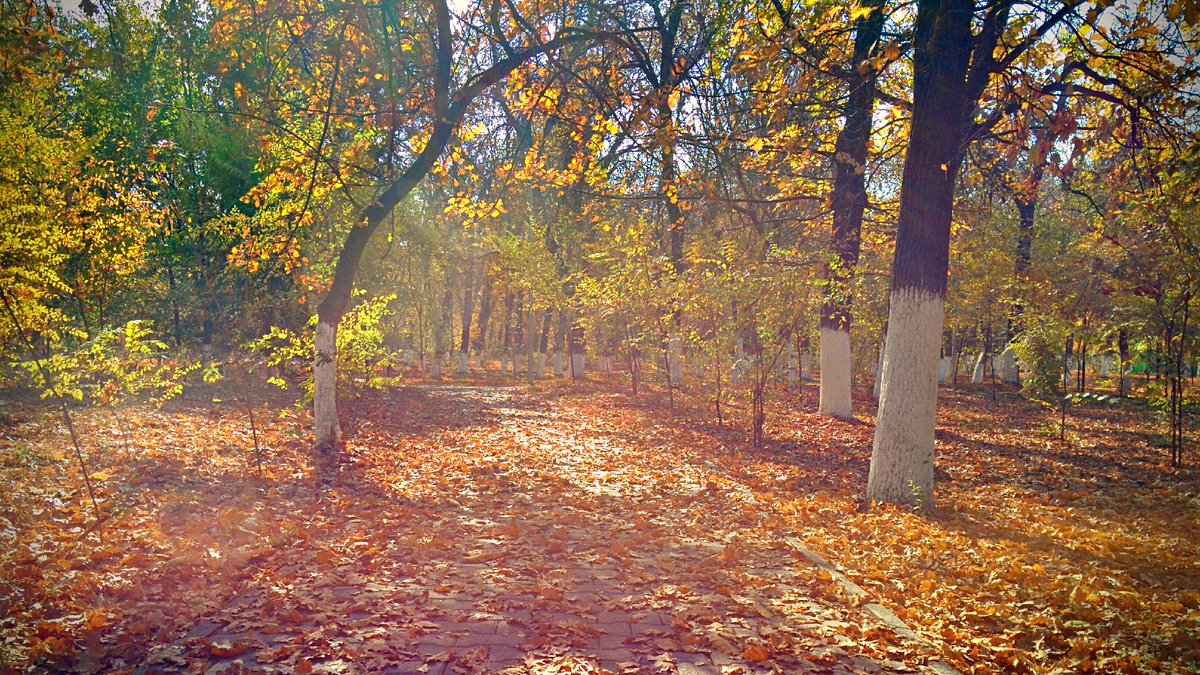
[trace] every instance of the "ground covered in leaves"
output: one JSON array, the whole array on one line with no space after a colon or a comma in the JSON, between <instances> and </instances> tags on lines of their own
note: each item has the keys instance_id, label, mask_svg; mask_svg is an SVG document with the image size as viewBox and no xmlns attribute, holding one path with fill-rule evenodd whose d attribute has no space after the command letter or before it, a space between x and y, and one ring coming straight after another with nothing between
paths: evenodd
<instances>
[{"instance_id":1,"label":"ground covered in leaves","mask_svg":"<svg viewBox=\"0 0 1200 675\"><path fill-rule=\"evenodd\" d=\"M78 417L104 520L98 528L64 431L50 413L35 406L13 406L0 446L0 668L15 671L561 673L907 672L940 659L965 672L1173 672L1200 669L1200 488L1195 471L1166 469L1147 414L1134 406L1088 406L1075 410L1060 441L1053 413L1012 394L944 389L940 408L938 506L924 516L862 504L873 419L863 414L853 423L818 418L813 384L773 403L766 448L754 450L740 427L715 424L701 401L682 398L669 410L664 395L628 396L613 383L541 384L535 393L490 381L404 386L357 402L347 421L351 434L335 466L313 467L307 453L306 418L281 403L258 407L263 463L259 474L245 407L237 401L191 400L161 410L81 411ZM918 632L918 642L901 640L791 544L818 551Z\"/></svg>"}]
</instances>

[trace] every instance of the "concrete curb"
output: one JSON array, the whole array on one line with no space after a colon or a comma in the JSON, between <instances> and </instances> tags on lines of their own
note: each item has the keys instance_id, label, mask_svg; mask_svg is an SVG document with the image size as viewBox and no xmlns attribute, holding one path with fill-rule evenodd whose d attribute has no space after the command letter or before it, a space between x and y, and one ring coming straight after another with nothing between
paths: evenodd
<instances>
[{"instance_id":1,"label":"concrete curb","mask_svg":"<svg viewBox=\"0 0 1200 675\"><path fill-rule=\"evenodd\" d=\"M827 571L846 593L860 602L862 608L886 625L899 637L904 641L930 647L935 645L920 636L886 607L877 603L867 601L869 594L824 558L806 546L798 538L788 537L784 541L820 569ZM926 671L935 675L962 675L959 671L943 661L931 661L925 664Z\"/></svg>"}]
</instances>

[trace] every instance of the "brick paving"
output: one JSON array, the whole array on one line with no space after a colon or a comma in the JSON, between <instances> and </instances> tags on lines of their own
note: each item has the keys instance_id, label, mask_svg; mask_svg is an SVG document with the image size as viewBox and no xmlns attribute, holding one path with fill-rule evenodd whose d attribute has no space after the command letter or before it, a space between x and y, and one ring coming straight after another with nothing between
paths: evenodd
<instances>
[{"instance_id":1,"label":"brick paving","mask_svg":"<svg viewBox=\"0 0 1200 675\"><path fill-rule=\"evenodd\" d=\"M361 476L345 477L346 485L331 491L321 508L330 514L313 536L329 555L319 564L278 555L260 565L228 599L176 641L155 648L133 672L260 672L484 674L585 673L670 673L702 675L815 672L836 674L910 672L929 655L916 655L872 615L827 593L813 593L814 565L785 543L766 538L735 546L718 528L722 515L688 510L697 489L680 480L640 489L610 479L616 466L639 459L620 438L530 409L494 410L488 429L498 439L521 435L523 447L539 447L575 475L602 478L572 486L554 478L543 491L522 481L520 491L499 483L492 494L453 495L452 508L402 500L390 493L367 490ZM602 444L609 464L554 449ZM659 521L632 529L627 520L641 509ZM463 401L464 415L477 415L478 399ZM459 437L449 434L433 440L450 449ZM373 518L344 517L347 512L374 513Z\"/></svg>"}]
</instances>

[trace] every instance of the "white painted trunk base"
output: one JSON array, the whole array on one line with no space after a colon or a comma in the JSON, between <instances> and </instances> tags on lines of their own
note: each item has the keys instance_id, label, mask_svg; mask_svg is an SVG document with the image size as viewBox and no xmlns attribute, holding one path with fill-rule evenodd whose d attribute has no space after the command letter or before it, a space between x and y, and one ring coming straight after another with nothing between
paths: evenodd
<instances>
[{"instance_id":1,"label":"white painted trunk base","mask_svg":"<svg viewBox=\"0 0 1200 675\"><path fill-rule=\"evenodd\" d=\"M433 359L431 363L429 371L429 375L431 379L438 380L442 378L441 364L438 359Z\"/></svg>"},{"instance_id":2,"label":"white painted trunk base","mask_svg":"<svg viewBox=\"0 0 1200 675\"><path fill-rule=\"evenodd\" d=\"M972 384L982 384L984 380L986 363L985 354L981 353L977 359L974 368L971 380Z\"/></svg>"},{"instance_id":3,"label":"white painted trunk base","mask_svg":"<svg viewBox=\"0 0 1200 675\"><path fill-rule=\"evenodd\" d=\"M586 361L584 353L575 353L571 355L571 375L573 379L580 380L584 379Z\"/></svg>"},{"instance_id":4,"label":"white painted trunk base","mask_svg":"<svg viewBox=\"0 0 1200 675\"><path fill-rule=\"evenodd\" d=\"M813 378L813 358L811 354L807 352L803 352L800 356L799 360L801 373L800 373L802 381L811 381Z\"/></svg>"},{"instance_id":5,"label":"white painted trunk base","mask_svg":"<svg viewBox=\"0 0 1200 675\"><path fill-rule=\"evenodd\" d=\"M934 487L934 449L937 395L937 370L944 315L944 298L923 291L906 289L892 294L882 375L882 387L868 480L867 497L873 501L906 504L920 502L927 507L933 505Z\"/></svg>"},{"instance_id":6,"label":"white painted trunk base","mask_svg":"<svg viewBox=\"0 0 1200 675\"><path fill-rule=\"evenodd\" d=\"M740 350L735 354L730 376L731 384L738 384L749 369L751 364L748 354Z\"/></svg>"},{"instance_id":7,"label":"white painted trunk base","mask_svg":"<svg viewBox=\"0 0 1200 675\"><path fill-rule=\"evenodd\" d=\"M1007 347L999 359L1000 362L997 370L1002 383L1009 385L1020 386L1020 380L1019 369L1014 350L1011 347Z\"/></svg>"},{"instance_id":8,"label":"white painted trunk base","mask_svg":"<svg viewBox=\"0 0 1200 675\"><path fill-rule=\"evenodd\" d=\"M943 357L939 360L938 369L938 380L939 384L946 384L951 378L951 371L953 367L953 357Z\"/></svg>"},{"instance_id":9,"label":"white painted trunk base","mask_svg":"<svg viewBox=\"0 0 1200 675\"><path fill-rule=\"evenodd\" d=\"M789 345L787 356L787 388L794 389L798 388L799 382L798 357L795 345Z\"/></svg>"},{"instance_id":10,"label":"white painted trunk base","mask_svg":"<svg viewBox=\"0 0 1200 675\"><path fill-rule=\"evenodd\" d=\"M337 354L336 349L337 325L318 321L315 334L314 347L314 395L313 402L314 434L316 446L321 447L337 444L342 439L337 409Z\"/></svg>"},{"instance_id":11,"label":"white painted trunk base","mask_svg":"<svg viewBox=\"0 0 1200 675\"><path fill-rule=\"evenodd\" d=\"M873 397L877 400L880 398L882 382L883 361L884 361L885 346L881 344L879 351L878 359L874 374Z\"/></svg>"},{"instance_id":12,"label":"white painted trunk base","mask_svg":"<svg viewBox=\"0 0 1200 675\"><path fill-rule=\"evenodd\" d=\"M469 367L469 354L459 352L458 357L458 366L457 370L458 374L467 374Z\"/></svg>"},{"instance_id":13,"label":"white painted trunk base","mask_svg":"<svg viewBox=\"0 0 1200 675\"><path fill-rule=\"evenodd\" d=\"M682 386L684 379L684 365L682 343L678 337L670 337L668 344L668 367L670 378L672 385L678 388Z\"/></svg>"},{"instance_id":14,"label":"white painted trunk base","mask_svg":"<svg viewBox=\"0 0 1200 675\"><path fill-rule=\"evenodd\" d=\"M818 414L848 420L853 419L851 388L851 351L849 330L821 327L819 338L820 364L820 392Z\"/></svg>"},{"instance_id":15,"label":"white painted trunk base","mask_svg":"<svg viewBox=\"0 0 1200 675\"><path fill-rule=\"evenodd\" d=\"M537 355L536 364L536 370L535 375L537 379L543 379L545 375L545 370L547 359L547 354L543 352Z\"/></svg>"},{"instance_id":16,"label":"white painted trunk base","mask_svg":"<svg viewBox=\"0 0 1200 675\"><path fill-rule=\"evenodd\" d=\"M561 354L556 350L552 352L551 360L553 364L553 373L555 378L561 378L563 375L563 359Z\"/></svg>"}]
</instances>

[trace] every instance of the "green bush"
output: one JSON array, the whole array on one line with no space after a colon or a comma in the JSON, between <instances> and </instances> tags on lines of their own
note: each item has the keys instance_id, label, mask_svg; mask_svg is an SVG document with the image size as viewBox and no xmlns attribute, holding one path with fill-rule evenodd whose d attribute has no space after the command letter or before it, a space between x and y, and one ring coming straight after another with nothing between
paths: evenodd
<instances>
[{"instance_id":1,"label":"green bush","mask_svg":"<svg viewBox=\"0 0 1200 675\"><path fill-rule=\"evenodd\" d=\"M1014 346L1017 357L1026 370L1024 385L1025 389L1037 393L1055 393L1059 391L1062 383L1063 351L1067 333L1059 326L1049 321L1031 320Z\"/></svg>"}]
</instances>

